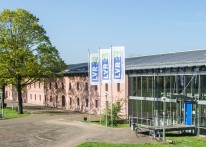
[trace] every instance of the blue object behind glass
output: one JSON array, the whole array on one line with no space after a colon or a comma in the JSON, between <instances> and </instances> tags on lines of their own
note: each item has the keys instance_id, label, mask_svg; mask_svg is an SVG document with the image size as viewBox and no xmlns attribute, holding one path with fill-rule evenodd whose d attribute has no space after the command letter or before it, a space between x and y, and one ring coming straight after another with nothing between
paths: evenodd
<instances>
[{"instance_id":1,"label":"blue object behind glass","mask_svg":"<svg viewBox=\"0 0 206 147\"><path fill-rule=\"evenodd\" d=\"M190 101L186 101L185 104L185 125L192 125L192 102Z\"/></svg>"}]
</instances>

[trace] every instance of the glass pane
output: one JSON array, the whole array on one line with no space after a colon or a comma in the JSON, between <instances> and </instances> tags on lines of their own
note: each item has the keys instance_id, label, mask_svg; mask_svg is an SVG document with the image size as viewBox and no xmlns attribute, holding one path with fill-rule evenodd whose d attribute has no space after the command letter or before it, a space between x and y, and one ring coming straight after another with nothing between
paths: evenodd
<instances>
[{"instance_id":1,"label":"glass pane","mask_svg":"<svg viewBox=\"0 0 206 147\"><path fill-rule=\"evenodd\" d=\"M201 95L200 99L202 100L206 100L206 75L201 75Z\"/></svg>"},{"instance_id":2,"label":"glass pane","mask_svg":"<svg viewBox=\"0 0 206 147\"><path fill-rule=\"evenodd\" d=\"M137 77L137 96L142 96L141 93L141 77Z\"/></svg>"},{"instance_id":3,"label":"glass pane","mask_svg":"<svg viewBox=\"0 0 206 147\"><path fill-rule=\"evenodd\" d=\"M190 98L192 96L191 87L192 80L192 76L190 75L186 75L185 78L185 95L189 96Z\"/></svg>"},{"instance_id":4,"label":"glass pane","mask_svg":"<svg viewBox=\"0 0 206 147\"><path fill-rule=\"evenodd\" d=\"M143 97L147 97L148 95L148 82L147 77L142 77L142 95Z\"/></svg>"},{"instance_id":5,"label":"glass pane","mask_svg":"<svg viewBox=\"0 0 206 147\"><path fill-rule=\"evenodd\" d=\"M170 76L166 76L165 79L165 86L166 90L165 88L166 95L165 95L168 99L171 95L170 86Z\"/></svg>"}]
</instances>

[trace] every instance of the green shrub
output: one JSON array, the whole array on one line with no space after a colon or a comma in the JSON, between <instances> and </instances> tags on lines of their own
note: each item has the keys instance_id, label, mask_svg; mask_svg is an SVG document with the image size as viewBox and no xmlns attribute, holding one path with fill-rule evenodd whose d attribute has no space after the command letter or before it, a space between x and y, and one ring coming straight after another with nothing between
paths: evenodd
<instances>
[{"instance_id":1,"label":"green shrub","mask_svg":"<svg viewBox=\"0 0 206 147\"><path fill-rule=\"evenodd\" d=\"M119 114L120 112L122 107L120 103L120 101L115 102L117 103L113 103L112 108L112 114L113 118L111 121L111 104L108 103L107 116L107 125L110 126L111 126L113 120L113 126L117 126L119 119L120 121L121 115ZM102 123L104 123L105 125L106 121L106 109L105 109L102 116Z\"/></svg>"}]
</instances>

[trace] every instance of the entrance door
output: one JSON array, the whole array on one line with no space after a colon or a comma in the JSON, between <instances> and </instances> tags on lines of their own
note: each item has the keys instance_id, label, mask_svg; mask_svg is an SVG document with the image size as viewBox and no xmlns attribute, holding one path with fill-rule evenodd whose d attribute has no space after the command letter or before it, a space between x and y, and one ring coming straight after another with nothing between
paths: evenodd
<instances>
[{"instance_id":1,"label":"entrance door","mask_svg":"<svg viewBox=\"0 0 206 147\"><path fill-rule=\"evenodd\" d=\"M185 125L192 125L192 102L190 101L186 101L184 105L185 105Z\"/></svg>"}]
</instances>

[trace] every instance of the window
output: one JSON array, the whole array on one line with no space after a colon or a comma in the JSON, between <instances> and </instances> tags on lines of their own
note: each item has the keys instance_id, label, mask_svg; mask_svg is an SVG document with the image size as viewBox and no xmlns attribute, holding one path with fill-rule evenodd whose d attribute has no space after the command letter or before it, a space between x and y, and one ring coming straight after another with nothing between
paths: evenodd
<instances>
[{"instance_id":1,"label":"window","mask_svg":"<svg viewBox=\"0 0 206 147\"><path fill-rule=\"evenodd\" d=\"M106 82L105 87L105 91L108 91L108 84Z\"/></svg>"},{"instance_id":2,"label":"window","mask_svg":"<svg viewBox=\"0 0 206 147\"><path fill-rule=\"evenodd\" d=\"M50 81L49 87L51 90L51 85L52 85Z\"/></svg>"},{"instance_id":3,"label":"window","mask_svg":"<svg viewBox=\"0 0 206 147\"><path fill-rule=\"evenodd\" d=\"M77 98L77 106L79 106L80 105L79 98Z\"/></svg>"},{"instance_id":4,"label":"window","mask_svg":"<svg viewBox=\"0 0 206 147\"><path fill-rule=\"evenodd\" d=\"M45 103L46 105L47 99L46 94L44 97L45 99Z\"/></svg>"},{"instance_id":5,"label":"window","mask_svg":"<svg viewBox=\"0 0 206 147\"><path fill-rule=\"evenodd\" d=\"M66 100L64 94L62 97L62 107L65 107L66 104Z\"/></svg>"},{"instance_id":6,"label":"window","mask_svg":"<svg viewBox=\"0 0 206 147\"><path fill-rule=\"evenodd\" d=\"M39 88L41 88L41 83L39 81Z\"/></svg>"},{"instance_id":7,"label":"window","mask_svg":"<svg viewBox=\"0 0 206 147\"><path fill-rule=\"evenodd\" d=\"M94 89L95 87L95 91L97 91L97 85L95 85Z\"/></svg>"},{"instance_id":8,"label":"window","mask_svg":"<svg viewBox=\"0 0 206 147\"><path fill-rule=\"evenodd\" d=\"M41 95L39 95L39 99L41 102Z\"/></svg>"},{"instance_id":9,"label":"window","mask_svg":"<svg viewBox=\"0 0 206 147\"><path fill-rule=\"evenodd\" d=\"M64 83L62 81L62 89L64 89Z\"/></svg>"},{"instance_id":10,"label":"window","mask_svg":"<svg viewBox=\"0 0 206 147\"><path fill-rule=\"evenodd\" d=\"M52 96L50 96L50 102L52 102Z\"/></svg>"},{"instance_id":11,"label":"window","mask_svg":"<svg viewBox=\"0 0 206 147\"><path fill-rule=\"evenodd\" d=\"M117 91L120 92L120 83L117 83Z\"/></svg>"},{"instance_id":12,"label":"window","mask_svg":"<svg viewBox=\"0 0 206 147\"><path fill-rule=\"evenodd\" d=\"M79 90L79 82L77 82L77 90Z\"/></svg>"},{"instance_id":13,"label":"window","mask_svg":"<svg viewBox=\"0 0 206 147\"><path fill-rule=\"evenodd\" d=\"M87 98L86 101L86 107L88 107L89 100Z\"/></svg>"},{"instance_id":14,"label":"window","mask_svg":"<svg viewBox=\"0 0 206 147\"><path fill-rule=\"evenodd\" d=\"M58 96L56 96L56 104L58 101Z\"/></svg>"},{"instance_id":15,"label":"window","mask_svg":"<svg viewBox=\"0 0 206 147\"><path fill-rule=\"evenodd\" d=\"M36 99L36 93L35 95L35 101Z\"/></svg>"},{"instance_id":16,"label":"window","mask_svg":"<svg viewBox=\"0 0 206 147\"><path fill-rule=\"evenodd\" d=\"M30 98L32 101L32 94L30 94Z\"/></svg>"},{"instance_id":17,"label":"window","mask_svg":"<svg viewBox=\"0 0 206 147\"><path fill-rule=\"evenodd\" d=\"M70 107L72 104L72 98L70 96Z\"/></svg>"},{"instance_id":18,"label":"window","mask_svg":"<svg viewBox=\"0 0 206 147\"><path fill-rule=\"evenodd\" d=\"M55 88L58 89L58 85L56 81L55 86Z\"/></svg>"},{"instance_id":19,"label":"window","mask_svg":"<svg viewBox=\"0 0 206 147\"><path fill-rule=\"evenodd\" d=\"M34 88L36 88L36 83L34 83Z\"/></svg>"},{"instance_id":20,"label":"window","mask_svg":"<svg viewBox=\"0 0 206 147\"><path fill-rule=\"evenodd\" d=\"M88 83L85 83L85 89L87 92L88 88Z\"/></svg>"},{"instance_id":21,"label":"window","mask_svg":"<svg viewBox=\"0 0 206 147\"><path fill-rule=\"evenodd\" d=\"M98 108L98 100L95 100L95 108Z\"/></svg>"},{"instance_id":22,"label":"window","mask_svg":"<svg viewBox=\"0 0 206 147\"><path fill-rule=\"evenodd\" d=\"M69 90L71 90L71 86L72 87L70 82L69 85Z\"/></svg>"}]
</instances>

